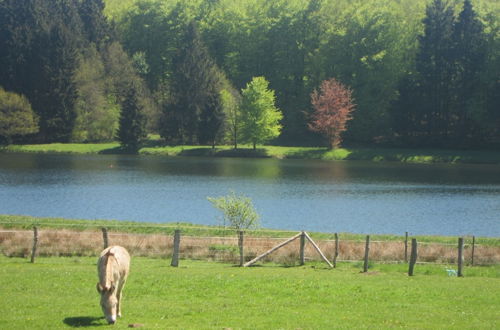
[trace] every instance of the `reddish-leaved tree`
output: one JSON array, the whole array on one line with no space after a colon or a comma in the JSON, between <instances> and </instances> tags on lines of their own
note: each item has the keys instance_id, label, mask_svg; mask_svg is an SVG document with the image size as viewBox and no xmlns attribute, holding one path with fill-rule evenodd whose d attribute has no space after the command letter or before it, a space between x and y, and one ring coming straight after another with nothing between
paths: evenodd
<instances>
[{"instance_id":1,"label":"reddish-leaved tree","mask_svg":"<svg viewBox=\"0 0 500 330\"><path fill-rule=\"evenodd\" d=\"M320 87L320 93L315 89L311 95L311 103L314 110L310 117L310 121L308 125L309 129L319 133L327 138L332 149L340 146L342 139L340 134L347 129L346 124L352 118L351 114L355 106L352 99L352 91L334 78L323 81Z\"/></svg>"}]
</instances>

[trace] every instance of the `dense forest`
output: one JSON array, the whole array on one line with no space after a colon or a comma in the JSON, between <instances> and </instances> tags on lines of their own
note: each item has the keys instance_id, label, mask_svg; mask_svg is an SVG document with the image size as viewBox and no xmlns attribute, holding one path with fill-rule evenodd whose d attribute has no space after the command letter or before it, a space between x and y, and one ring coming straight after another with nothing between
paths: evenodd
<instances>
[{"instance_id":1,"label":"dense forest","mask_svg":"<svg viewBox=\"0 0 500 330\"><path fill-rule=\"evenodd\" d=\"M95 142L119 139L126 148L137 149L148 133L160 134L167 144L274 143L284 145L327 145L328 141L309 128L312 111L311 97L324 81L334 78L350 89L355 106L343 136L345 144L381 144L393 146L469 148L484 147L498 148L500 144L500 3L496 0L372 0L241 0L0 0L0 142ZM251 125L263 122L273 123L271 127ZM261 104L260 110L250 104Z\"/></svg>"}]
</instances>

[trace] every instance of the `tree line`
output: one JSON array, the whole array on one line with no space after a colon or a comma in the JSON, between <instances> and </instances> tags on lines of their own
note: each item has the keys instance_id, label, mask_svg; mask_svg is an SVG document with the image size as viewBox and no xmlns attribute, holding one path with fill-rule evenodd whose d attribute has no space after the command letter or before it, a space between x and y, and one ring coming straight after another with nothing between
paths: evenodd
<instances>
[{"instance_id":1,"label":"tree line","mask_svg":"<svg viewBox=\"0 0 500 330\"><path fill-rule=\"evenodd\" d=\"M356 107L334 123L343 135L345 143L383 143L391 145L457 147L496 146L500 141L500 29L498 15L500 4L493 0L366 1L286 0L265 1L197 0L189 1L133 0L0 0L0 87L28 100L38 127L4 135L23 141L74 141L89 142L119 139L126 148L136 149L148 133L159 133L166 143L215 145L219 143L250 143L254 145L271 141L285 145L339 145L340 134L326 136L315 124L328 122L319 118L314 103L327 94L322 89L331 78L345 88L336 97L347 91ZM0 109L4 98L0 92Z\"/></svg>"}]
</instances>

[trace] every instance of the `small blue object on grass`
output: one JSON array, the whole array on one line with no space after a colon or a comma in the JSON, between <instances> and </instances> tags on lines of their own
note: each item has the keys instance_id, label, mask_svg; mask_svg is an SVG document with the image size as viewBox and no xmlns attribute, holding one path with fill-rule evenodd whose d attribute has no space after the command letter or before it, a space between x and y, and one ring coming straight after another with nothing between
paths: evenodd
<instances>
[{"instance_id":1,"label":"small blue object on grass","mask_svg":"<svg viewBox=\"0 0 500 330\"><path fill-rule=\"evenodd\" d=\"M453 269L446 269L448 276L457 276L457 271Z\"/></svg>"}]
</instances>

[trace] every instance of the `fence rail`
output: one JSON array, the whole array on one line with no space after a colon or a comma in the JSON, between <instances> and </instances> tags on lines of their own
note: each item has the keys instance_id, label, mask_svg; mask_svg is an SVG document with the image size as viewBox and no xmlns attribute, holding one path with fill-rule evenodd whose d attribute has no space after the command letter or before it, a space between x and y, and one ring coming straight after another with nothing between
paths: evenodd
<instances>
[{"instance_id":1,"label":"fence rail","mask_svg":"<svg viewBox=\"0 0 500 330\"><path fill-rule=\"evenodd\" d=\"M97 256L105 244L114 245L121 245L127 248L132 255L170 258L174 257L174 236L169 234L155 233L148 234L117 232L106 230L106 235L97 228L90 230L80 230L44 228L37 227L36 237L33 230L4 229L0 230L0 253L9 256L26 257L45 256ZM365 270L369 262L401 263L406 262L407 244L406 240L397 241L367 240L344 240L341 235L336 234L337 240L325 239L313 239L317 246L306 244L301 250L301 240L293 241L285 247L264 257L262 262L272 262L290 265L302 264L302 260L322 261L322 256L318 255L318 248L335 267L337 262L356 261L364 262ZM287 239L286 238L245 236L243 240L238 234L231 236L196 236L180 235L177 263L183 259L213 260L238 264L249 261ZM477 244L475 237L464 241L462 255L457 253L457 244L418 242L418 254L417 263L431 263L456 264L463 258L464 265L485 265L500 264L500 246L492 246ZM244 259L240 259L240 253L243 249ZM243 248L237 243L243 241Z\"/></svg>"}]
</instances>

